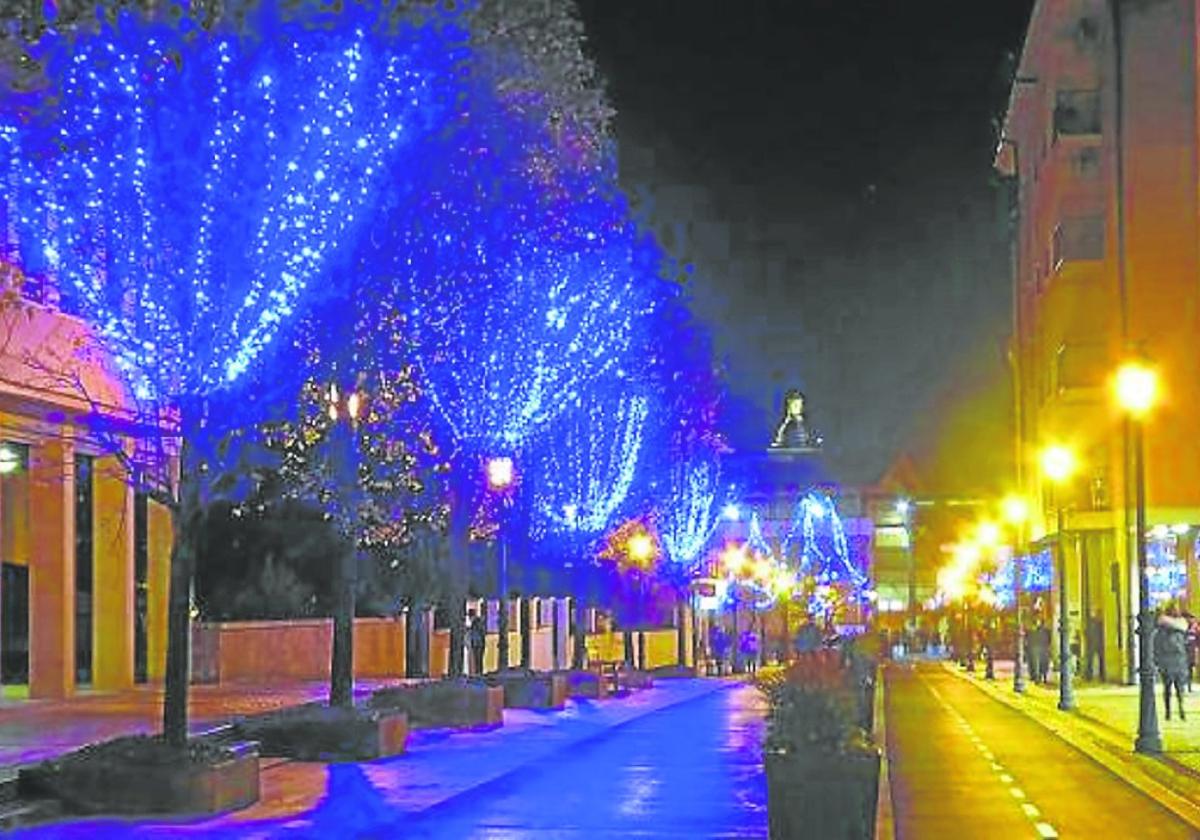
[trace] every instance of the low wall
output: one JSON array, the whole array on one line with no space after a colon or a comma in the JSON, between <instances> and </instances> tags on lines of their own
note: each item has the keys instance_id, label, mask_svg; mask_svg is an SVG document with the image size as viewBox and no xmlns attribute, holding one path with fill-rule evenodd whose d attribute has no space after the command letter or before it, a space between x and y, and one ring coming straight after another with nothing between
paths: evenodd
<instances>
[{"instance_id":1,"label":"low wall","mask_svg":"<svg viewBox=\"0 0 1200 840\"><path fill-rule=\"evenodd\" d=\"M633 631L634 656L636 660L636 650L639 635L644 635L646 656L648 669L678 664L678 636L675 628L664 628L650 631ZM620 661L625 659L623 632L618 632L591 634L587 637L588 661Z\"/></svg>"},{"instance_id":2,"label":"low wall","mask_svg":"<svg viewBox=\"0 0 1200 840\"><path fill-rule=\"evenodd\" d=\"M332 643L332 619L200 623L193 625L192 682L268 681L277 679L324 680L329 678ZM403 677L405 669L405 618L358 618L354 625L354 672L357 677Z\"/></svg>"}]
</instances>

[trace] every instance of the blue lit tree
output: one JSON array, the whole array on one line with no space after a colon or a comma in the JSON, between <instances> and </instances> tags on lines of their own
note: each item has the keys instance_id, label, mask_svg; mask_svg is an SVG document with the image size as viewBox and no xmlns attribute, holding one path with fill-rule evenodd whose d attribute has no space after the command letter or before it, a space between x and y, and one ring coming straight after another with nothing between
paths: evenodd
<instances>
[{"instance_id":1,"label":"blue lit tree","mask_svg":"<svg viewBox=\"0 0 1200 840\"><path fill-rule=\"evenodd\" d=\"M388 263L408 299L418 365L439 420L439 434L454 457L451 561L465 562L467 528L483 488L483 461L495 455L515 457L525 497L534 486L520 457L535 435L578 401L593 380L619 376L653 303L648 278L657 282L658 250L627 220L625 202L602 186L589 170L558 165L558 154L540 126L524 121L480 90L465 104L451 140L438 150L426 149L421 171L398 187L365 259L372 264ZM461 650L461 610L451 602L452 650ZM465 569L451 570L451 582L465 588ZM451 657L454 673L462 669L458 656Z\"/></svg>"},{"instance_id":2,"label":"blue lit tree","mask_svg":"<svg viewBox=\"0 0 1200 840\"><path fill-rule=\"evenodd\" d=\"M534 495L533 529L536 535L558 537L569 553L576 604L575 667L582 667L585 654L585 579L590 572L585 545L611 526L630 492L638 466L649 406L648 397L630 392L630 387L619 380L613 383L594 383L530 448Z\"/></svg>"},{"instance_id":3,"label":"blue lit tree","mask_svg":"<svg viewBox=\"0 0 1200 840\"><path fill-rule=\"evenodd\" d=\"M258 36L249 42L221 30L188 30L125 13L116 24L67 38L48 33L33 50L48 79L41 109L11 95L0 131L0 178L4 180L8 220L26 267L55 279L64 309L89 321L127 384L137 409L122 425L92 423L93 433L141 436L134 476L173 512L174 523L164 733L171 744L184 744L187 724L188 590L204 510L215 499L236 497L252 484L238 436L295 400L305 368L277 338L280 329L308 302L348 283L342 244L353 241L372 215L378 189L446 109L436 78L451 78L460 55L446 45L456 39L441 29L381 26L372 9L349 5L333 26L313 27L276 18L268 4L257 11ZM274 373L245 388L248 372L269 356Z\"/></svg>"}]
</instances>

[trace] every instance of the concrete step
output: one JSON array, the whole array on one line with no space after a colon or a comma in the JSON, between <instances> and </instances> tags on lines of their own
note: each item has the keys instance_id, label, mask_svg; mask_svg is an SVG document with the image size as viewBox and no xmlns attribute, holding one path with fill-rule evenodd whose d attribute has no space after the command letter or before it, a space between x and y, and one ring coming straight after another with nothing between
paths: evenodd
<instances>
[{"instance_id":1,"label":"concrete step","mask_svg":"<svg viewBox=\"0 0 1200 840\"><path fill-rule=\"evenodd\" d=\"M0 805L15 801L18 797L19 793L18 788L18 772L17 768L7 767L0 767Z\"/></svg>"}]
</instances>

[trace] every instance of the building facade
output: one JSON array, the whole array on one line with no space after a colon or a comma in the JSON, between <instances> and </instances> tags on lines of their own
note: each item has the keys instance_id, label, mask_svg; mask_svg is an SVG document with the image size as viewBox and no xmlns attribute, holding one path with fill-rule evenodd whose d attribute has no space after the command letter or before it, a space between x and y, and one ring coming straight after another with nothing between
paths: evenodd
<instances>
[{"instance_id":1,"label":"building facade","mask_svg":"<svg viewBox=\"0 0 1200 840\"><path fill-rule=\"evenodd\" d=\"M7 695L52 698L71 696L82 686L107 691L126 689L141 681L161 680L165 661L168 567L172 538L169 511L137 492L127 473L127 459L116 456L112 437L101 440L92 435L84 418L100 413L118 416L131 410L117 381L87 349L96 345L84 324L21 295L24 280L13 268L5 266L6 292L0 300L0 681Z\"/></svg>"},{"instance_id":2,"label":"building facade","mask_svg":"<svg viewBox=\"0 0 1200 840\"><path fill-rule=\"evenodd\" d=\"M1139 4L1112 0L1036 0L1008 104L995 165L1013 183L1013 372L1018 486L1029 498L1039 500L1029 536L1035 551L1055 545L1061 507L1069 619L1088 647L1085 622L1101 623L1106 679L1132 679L1136 644L1134 621L1138 600L1133 521L1132 435L1111 394L1111 377L1120 363L1136 358L1157 368L1163 400L1145 423L1145 469L1152 600L1199 603L1194 534L1200 523L1200 311L1200 196L1197 88L1199 59L1196 0L1155 0ZM1051 442L1071 446L1080 465L1074 480L1055 488L1038 469L1038 452Z\"/></svg>"}]
</instances>

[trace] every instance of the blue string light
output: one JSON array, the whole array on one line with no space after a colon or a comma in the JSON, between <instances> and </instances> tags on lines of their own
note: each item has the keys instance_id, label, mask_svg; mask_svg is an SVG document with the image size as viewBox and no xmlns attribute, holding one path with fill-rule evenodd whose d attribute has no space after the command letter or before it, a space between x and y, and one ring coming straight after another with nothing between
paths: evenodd
<instances>
[{"instance_id":1,"label":"blue string light","mask_svg":"<svg viewBox=\"0 0 1200 840\"><path fill-rule=\"evenodd\" d=\"M568 414L554 424L533 455L536 499L535 532L596 534L609 527L632 486L642 447L643 432L648 412L648 400L642 396L617 396L615 406L588 399L577 403Z\"/></svg>"},{"instance_id":2,"label":"blue string light","mask_svg":"<svg viewBox=\"0 0 1200 840\"><path fill-rule=\"evenodd\" d=\"M126 11L117 23L73 40L49 35L38 48L60 90L53 118L23 126L14 116L0 124L0 153L16 191L6 197L8 216L26 268L49 274L60 287L63 308L88 319L106 341L139 399L210 393L235 383L267 348L303 299L325 291L340 249L370 217L374 197L440 111L443 92L432 80L453 78L455 37L434 27L404 27L394 36L383 34L374 17L382 12L352 3L330 28L273 18L268 6L252 43L224 31L184 33Z\"/></svg>"}]
</instances>

